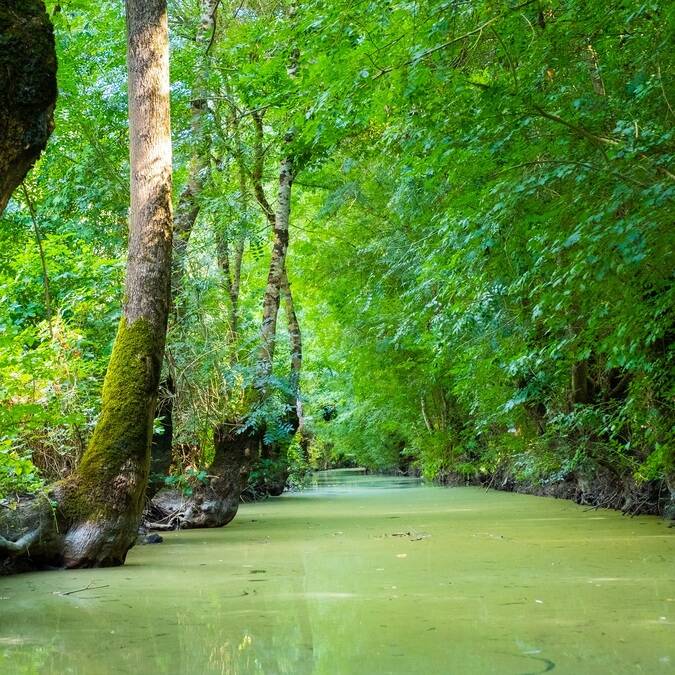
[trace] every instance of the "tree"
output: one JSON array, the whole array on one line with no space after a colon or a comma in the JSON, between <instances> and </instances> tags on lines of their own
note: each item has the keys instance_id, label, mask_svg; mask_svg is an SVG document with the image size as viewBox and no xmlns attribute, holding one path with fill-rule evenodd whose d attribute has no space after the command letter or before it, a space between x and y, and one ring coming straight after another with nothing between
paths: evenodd
<instances>
[{"instance_id":1,"label":"tree","mask_svg":"<svg viewBox=\"0 0 675 675\"><path fill-rule=\"evenodd\" d=\"M292 299L285 271L293 178L292 131L285 134L279 166L276 210L271 206L265 194L264 182L265 164L264 112L257 110L243 113L236 96L237 92L226 76L217 98L227 101L226 127L229 134L227 152L233 161L223 160L238 188L237 204L243 217L248 212L248 181L265 219L272 229L273 241L266 286L262 301L262 317L252 381L245 385L244 404L235 415L223 414L213 428L212 440L213 456L196 478L191 466L192 484L185 490L163 489L152 499L152 511L156 521L149 525L156 528L179 526L183 528L223 526L232 520L237 510L241 491L245 487L249 471L260 459L277 461L298 427L296 409L299 380L299 327L295 313L288 316L289 331L294 341L291 405L284 404L284 415L277 425L284 440L271 438L271 420L265 408L272 396L272 375L279 308L285 282L292 309ZM235 357L239 332L239 299L244 237L230 226L216 231L217 258L227 296L229 337L231 344L231 358ZM250 117L253 123L251 167L246 166L241 125L241 117ZM285 463L276 479L270 483L268 492L282 493L287 473ZM287 75L293 77L297 68L297 54L293 51ZM194 157L189 176L193 177ZM217 364L213 370L221 369L224 364Z\"/></svg>"},{"instance_id":2,"label":"tree","mask_svg":"<svg viewBox=\"0 0 675 675\"><path fill-rule=\"evenodd\" d=\"M13 191L21 182L46 145L47 140L53 129L53 113L57 95L56 82L56 58L53 29L45 10L43 0L34 0L18 3L11 0L3 0L0 4L0 213L1 215Z\"/></svg>"},{"instance_id":3,"label":"tree","mask_svg":"<svg viewBox=\"0 0 675 675\"><path fill-rule=\"evenodd\" d=\"M209 51L215 36L218 4L217 0L202 0L200 4L200 17L195 40L200 52L190 104L190 135L193 144L189 165L187 182L180 194L176 210L173 242L170 305L174 324L179 324L184 314L182 293L189 240L199 215L201 194L208 179L210 143L206 125L206 116L208 108L208 88L207 79L210 63ZM176 377L171 364L166 362L167 374L160 386L160 397L158 403L158 414L162 419L162 431L153 435L151 469L153 476L162 477L168 473L172 460L173 432L173 402L176 395ZM153 480L149 486L150 496L160 487L161 483Z\"/></svg>"},{"instance_id":4,"label":"tree","mask_svg":"<svg viewBox=\"0 0 675 675\"><path fill-rule=\"evenodd\" d=\"M127 42L129 85L129 119L131 174L131 202L125 304L103 388L102 409L96 428L76 472L48 490L46 498L37 497L21 504L15 511L2 514L0 548L4 555L3 568L62 564L68 567L121 565L136 538L149 469L151 435L168 318L172 235L171 172L171 143L169 106L168 33L166 0L127 0Z\"/></svg>"}]
</instances>

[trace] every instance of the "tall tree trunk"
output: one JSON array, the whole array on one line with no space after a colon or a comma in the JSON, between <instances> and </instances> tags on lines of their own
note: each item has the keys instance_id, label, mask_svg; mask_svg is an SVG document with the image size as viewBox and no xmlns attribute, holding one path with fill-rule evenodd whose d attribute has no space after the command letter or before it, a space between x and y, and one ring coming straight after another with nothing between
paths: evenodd
<instances>
[{"instance_id":1,"label":"tall tree trunk","mask_svg":"<svg viewBox=\"0 0 675 675\"><path fill-rule=\"evenodd\" d=\"M303 413L301 395L300 382L302 367L302 337L301 330L295 309L292 291L288 278L286 269L284 269L282 280L282 294L284 301L284 308L287 318L288 330L291 348L290 376L291 390L295 400L295 405L299 427L303 426Z\"/></svg>"},{"instance_id":2,"label":"tall tree trunk","mask_svg":"<svg viewBox=\"0 0 675 675\"><path fill-rule=\"evenodd\" d=\"M273 496L279 496L284 491L289 474L289 467L287 453L290 444L297 433L301 434L301 444L304 431L304 419L300 385L302 362L302 339L300 326L295 309L292 290L284 267L281 283L281 293L283 300L291 349L289 379L291 394L288 404L288 410L285 416L284 422L288 432L286 440L269 444L263 448L263 454L266 459L273 461L272 467L265 474L263 483L255 487L258 491Z\"/></svg>"},{"instance_id":3,"label":"tall tree trunk","mask_svg":"<svg viewBox=\"0 0 675 675\"><path fill-rule=\"evenodd\" d=\"M125 301L120 325L104 382L101 413L90 442L75 473L49 491L57 506L53 513L48 499L37 498L17 508L13 515L0 513L0 552L7 554L2 567L55 565L86 567L122 564L137 535L150 462L150 442L168 318L172 238L171 169L171 145L169 105L168 36L166 0L127 0L127 48L129 79L129 119L131 175L131 201Z\"/></svg>"},{"instance_id":4,"label":"tall tree trunk","mask_svg":"<svg viewBox=\"0 0 675 675\"><path fill-rule=\"evenodd\" d=\"M188 499L177 490L162 490L153 500L153 515L164 523L185 528L222 526L230 522L236 513L241 492L245 486L248 474L262 444L264 429L250 427L245 420L225 420L214 429L214 460L207 470L209 477L204 485L197 485ZM274 226L274 244L265 296L263 301L262 344L259 366L261 374L271 372L274 340L282 286L285 276L285 261L288 242L288 230L292 181L292 163L290 159L282 159L279 180L278 208L275 214L269 208L262 185L263 157L258 153L255 162L260 172L257 180L254 175L253 185L258 201L264 200L263 211ZM234 290L239 293L238 286L241 255L237 253L234 271L230 267L229 251L226 240L220 242L219 259L231 299ZM287 477L285 472L282 477L263 489L270 494L281 494ZM264 395L265 380L264 376L257 390L251 393L252 402ZM279 447L266 447L263 452L279 454ZM262 135L262 118L257 116L257 128ZM262 152L262 142L258 148Z\"/></svg>"},{"instance_id":5,"label":"tall tree trunk","mask_svg":"<svg viewBox=\"0 0 675 675\"><path fill-rule=\"evenodd\" d=\"M199 527L217 527L227 524L236 514L240 496L254 457L258 455L265 429L250 427L245 419L224 421L214 429L214 459L208 470L209 477L204 485L197 485L188 499L177 491L163 490L153 500L153 514L164 521L184 528ZM261 333L261 349L258 362L259 380L255 391L250 393L252 404L264 396L268 377L272 370L277 320L282 286L285 275L285 262L287 249L293 172L293 163L290 155L281 159L277 211L273 211L265 195L263 184L264 166L264 153L263 148L264 132L261 113L253 113L255 128L254 165L251 174L254 194L274 232L274 242L263 306ZM233 328L237 325L239 286L243 241L238 242L233 268L231 264L228 238L223 237L218 243L218 257L231 304ZM246 197L245 174L241 149L238 145L235 155L239 170L242 201ZM289 146L293 135L289 133L286 140ZM284 489L285 474L279 492ZM233 128L237 136L238 127Z\"/></svg>"},{"instance_id":6,"label":"tall tree trunk","mask_svg":"<svg viewBox=\"0 0 675 675\"><path fill-rule=\"evenodd\" d=\"M279 170L279 182L276 212L272 218L262 187L262 158L261 147L256 147L256 156L258 167L256 172L258 200L265 214L273 227L274 239L267 284L263 302L263 313L261 331L261 350L259 362L261 391L265 392L266 380L272 372L276 335L276 328L282 285L285 279L285 271L286 257L289 240L289 226L291 206L291 195L295 169L292 151L292 145L295 135L295 130L291 128L287 131L284 139L286 150L281 160ZM296 79L300 53L297 45L292 45L287 71L291 79ZM262 120L259 116L255 117L258 144L262 143ZM296 1L292 0L288 10L288 17L293 23L297 14Z\"/></svg>"},{"instance_id":7,"label":"tall tree trunk","mask_svg":"<svg viewBox=\"0 0 675 675\"><path fill-rule=\"evenodd\" d=\"M302 405L299 393L299 380L302 354L300 331L286 274L286 259L289 240L289 226L291 207L291 196L295 170L292 148L295 133L292 128L287 131L285 138L286 151L282 157L279 169L277 208L273 213L265 196L262 179L264 166L262 117L258 114L253 115L256 131L254 153L255 161L252 176L256 198L273 229L274 239L266 289L264 293L257 389L260 399L266 396L269 378L272 373L277 329L277 322L281 296L284 289L287 300L287 319L289 323L289 335L292 343L291 380L294 393L294 399L286 420L291 429L287 443L273 443L262 447L263 458L274 460L274 468L256 489L275 496L283 492L288 475L288 467L285 455L289 444L302 421ZM291 50L287 73L293 79L298 75L299 49L294 45ZM298 10L294 1L289 8L289 19L294 20Z\"/></svg>"},{"instance_id":8,"label":"tall tree trunk","mask_svg":"<svg viewBox=\"0 0 675 675\"><path fill-rule=\"evenodd\" d=\"M80 514L74 514L74 525L66 535L64 557L67 566L122 563L136 536L149 469L151 435L166 333L169 304L172 234L171 173L172 169L169 97L168 34L166 0L127 0L131 198L129 244L123 315L103 387L102 411L92 438L74 479L75 502Z\"/></svg>"},{"instance_id":9,"label":"tall tree trunk","mask_svg":"<svg viewBox=\"0 0 675 675\"><path fill-rule=\"evenodd\" d=\"M291 204L291 193L293 181L293 159L288 155L281 160L279 174L278 202L274 220L273 232L274 238L266 289L263 300L263 309L261 329L261 349L259 362L261 378L266 378L271 374L275 347L277 319L280 302L281 287L285 271L285 264L289 238L289 224ZM262 388L266 386L263 379Z\"/></svg>"},{"instance_id":10,"label":"tall tree trunk","mask_svg":"<svg viewBox=\"0 0 675 675\"><path fill-rule=\"evenodd\" d=\"M0 4L0 99L0 213L1 215L12 193L21 182L46 145L47 140L54 127L53 113L57 95L56 78L56 56L52 24L48 19L43 0L27 0L20 3L2 0Z\"/></svg>"},{"instance_id":11,"label":"tall tree trunk","mask_svg":"<svg viewBox=\"0 0 675 675\"><path fill-rule=\"evenodd\" d=\"M209 162L209 138L204 128L208 97L209 48L216 26L216 14L219 0L202 0L200 21L196 37L197 44L204 49L201 65L198 69L191 102L191 132L194 150L190 162L188 181L179 198L176 210L174 229L171 282L171 305L176 319L181 315L181 298L188 243L200 210L199 198L207 177ZM165 364L168 374L161 383L158 410L162 417L162 430L153 435L152 446L152 475L158 477L168 474L172 461L173 431L173 404L178 383L169 358ZM162 485L160 478L151 481L148 487L148 495L153 496Z\"/></svg>"},{"instance_id":12,"label":"tall tree trunk","mask_svg":"<svg viewBox=\"0 0 675 675\"><path fill-rule=\"evenodd\" d=\"M190 105L191 117L191 136L193 147L187 183L180 195L176 210L174 234L174 246L172 276L172 300L175 306L179 299L184 271L188 243L200 209L199 198L205 184L209 163L209 138L205 130L205 119L208 108L208 75L210 63L209 50L216 26L216 16L219 0L201 0L200 22L195 40L198 46L204 50L197 72Z\"/></svg>"}]
</instances>

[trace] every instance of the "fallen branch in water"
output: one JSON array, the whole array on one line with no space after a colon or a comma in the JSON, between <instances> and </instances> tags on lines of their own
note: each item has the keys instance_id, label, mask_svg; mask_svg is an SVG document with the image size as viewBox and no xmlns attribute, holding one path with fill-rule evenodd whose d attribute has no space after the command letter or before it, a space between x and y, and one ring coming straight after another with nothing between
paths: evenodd
<instances>
[{"instance_id":1,"label":"fallen branch in water","mask_svg":"<svg viewBox=\"0 0 675 675\"><path fill-rule=\"evenodd\" d=\"M95 590L108 587L108 584L99 586L91 586L92 582L88 582L90 583L85 587L69 591L55 591L54 594L62 596L67 596L84 591L89 590Z\"/></svg>"}]
</instances>

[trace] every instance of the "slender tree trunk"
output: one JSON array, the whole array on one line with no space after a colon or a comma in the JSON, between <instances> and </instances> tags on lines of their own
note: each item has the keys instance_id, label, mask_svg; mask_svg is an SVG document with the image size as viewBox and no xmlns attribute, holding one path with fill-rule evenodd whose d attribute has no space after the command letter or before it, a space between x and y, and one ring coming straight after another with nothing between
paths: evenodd
<instances>
[{"instance_id":1,"label":"slender tree trunk","mask_svg":"<svg viewBox=\"0 0 675 675\"><path fill-rule=\"evenodd\" d=\"M155 514L182 527L215 527L225 525L234 517L252 460L261 444L265 429L250 428L244 420L226 420L214 429L214 459L208 470L209 478L205 485L197 486L190 498L185 500L177 491L163 491L153 499ZM274 242L263 306L259 368L260 380L252 399L259 399L264 396L267 379L272 370L277 320L287 252L293 170L293 160L288 156L280 161L278 205L275 213L266 198L263 185L264 165L263 139L264 133L261 114L253 114L256 132L254 151L254 165L251 174L254 194L274 232ZM227 237L219 241L218 256L231 304L232 327L237 328L240 271L243 252L243 240L237 244L233 269ZM234 155L239 167L242 198L245 207L246 190L243 157L239 145ZM289 144L293 137L290 133L286 139ZM279 493L283 490L284 478ZM235 124L235 135L239 131Z\"/></svg>"},{"instance_id":2,"label":"slender tree trunk","mask_svg":"<svg viewBox=\"0 0 675 675\"><path fill-rule=\"evenodd\" d=\"M284 283L286 257L289 239L289 225L291 206L291 195L295 169L291 146L296 132L291 127L285 135L286 152L280 163L277 207L273 219L262 188L262 160L261 147L256 148L256 173L254 181L257 185L258 201L273 227L274 240L266 290L263 300L263 313L261 331L261 350L259 362L262 390L266 387L266 379L271 375L275 348L276 328L282 284ZM295 44L291 50L287 72L290 78L295 79L297 75L300 52ZM258 144L262 144L262 121L259 115L255 117ZM292 0L288 10L288 17L293 23L297 14L297 3Z\"/></svg>"},{"instance_id":3,"label":"slender tree trunk","mask_svg":"<svg viewBox=\"0 0 675 675\"><path fill-rule=\"evenodd\" d=\"M291 380L294 391L294 400L286 421L291 429L288 443L275 443L263 446L263 458L274 460L275 467L257 488L275 497L283 492L288 475L288 467L285 455L289 444L302 421L302 405L299 393L299 381L302 355L300 331L293 305L292 296L286 273L286 259L289 240L289 228L292 189L295 169L291 146L294 139L294 129L289 129L285 136L286 152L280 161L276 212L272 212L264 191L262 179L264 171L263 140L264 132L261 115L253 115L256 131L254 151L255 162L252 176L256 198L273 229L274 238L267 283L263 301L263 313L261 327L261 343L258 367L259 380L257 384L258 396L264 399L273 367L278 315L282 290L286 291L290 339L292 344ZM293 46L287 71L290 78L296 78L300 51ZM289 18L293 19L297 12L296 4L292 2L289 9Z\"/></svg>"},{"instance_id":4,"label":"slender tree trunk","mask_svg":"<svg viewBox=\"0 0 675 675\"><path fill-rule=\"evenodd\" d=\"M254 119L256 126L255 166L252 175L256 198L264 214L273 227L274 239L266 288L263 300L263 312L261 326L261 341L258 368L257 399L265 398L268 385L268 379L272 372L279 310L282 290L284 283L290 292L286 276L285 265L289 239L289 227L293 178L293 161L289 155L281 159L279 174L279 183L276 213L271 210L262 185L263 167L262 144L263 131L262 118L256 115ZM254 486L254 492L261 492L275 496L283 492L288 473L286 465L280 459L287 446L283 447L278 443L262 446L262 458L276 461L277 469ZM298 427L298 419L295 410L288 420L294 434ZM299 326L297 326L296 339L300 338ZM287 143L293 139L290 133L287 137ZM295 362L298 366L301 360L301 348L299 352L300 360ZM296 407L299 400L296 396L294 403Z\"/></svg>"},{"instance_id":5,"label":"slender tree trunk","mask_svg":"<svg viewBox=\"0 0 675 675\"><path fill-rule=\"evenodd\" d=\"M25 200L30 214L41 263L43 282L45 308L49 331L50 338L53 339L54 335L52 314L49 276L46 258L42 241L42 237L35 208L25 184L22 185Z\"/></svg>"},{"instance_id":6,"label":"slender tree trunk","mask_svg":"<svg viewBox=\"0 0 675 675\"><path fill-rule=\"evenodd\" d=\"M304 429L304 419L300 385L302 365L302 340L301 331L294 304L292 290L284 267L281 284L281 293L283 300L291 349L289 378L291 393L288 410L284 421L288 431L287 439L282 442L277 442L267 445L263 449L264 458L273 460L273 465L266 474L262 483L255 488L260 491L271 496L279 496L285 488L289 473L287 453L290 444L297 433L302 436Z\"/></svg>"},{"instance_id":7,"label":"slender tree trunk","mask_svg":"<svg viewBox=\"0 0 675 675\"><path fill-rule=\"evenodd\" d=\"M242 263L243 262L244 242L243 238L238 239L232 255L227 238L223 234L218 241L218 263L223 275L229 306L229 341L234 352L238 338L239 324L239 299Z\"/></svg>"},{"instance_id":8,"label":"slender tree trunk","mask_svg":"<svg viewBox=\"0 0 675 675\"><path fill-rule=\"evenodd\" d=\"M204 128L207 109L207 100L209 60L208 52L216 25L217 0L202 0L200 22L196 37L197 44L204 49L201 65L198 69L191 102L191 128L194 151L190 161L188 181L179 198L174 225L171 285L171 302L174 318L178 318L182 309L181 295L189 240L200 210L199 200L208 172L209 137ZM169 373L161 383L158 410L162 417L162 431L154 434L152 442L152 475L166 475L172 463L173 429L173 403L176 393L177 379L168 358L165 366ZM149 484L148 495L152 496L162 487L158 479Z\"/></svg>"},{"instance_id":9,"label":"slender tree trunk","mask_svg":"<svg viewBox=\"0 0 675 675\"><path fill-rule=\"evenodd\" d=\"M57 95L56 78L56 56L52 24L48 19L43 0L27 0L23 2L0 2L0 212L1 215L12 193L21 182L44 148L54 126L53 113Z\"/></svg>"},{"instance_id":10,"label":"slender tree trunk","mask_svg":"<svg viewBox=\"0 0 675 675\"><path fill-rule=\"evenodd\" d=\"M287 318L288 331L291 347L290 380L291 384L291 389L295 398L295 404L300 426L302 426L303 416L300 386L300 382L302 367L302 335L294 304L293 296L286 269L284 269L282 280L282 294L284 301L284 307Z\"/></svg>"},{"instance_id":11,"label":"slender tree trunk","mask_svg":"<svg viewBox=\"0 0 675 675\"><path fill-rule=\"evenodd\" d=\"M275 347L277 319L280 302L281 287L284 274L286 257L289 239L289 223L291 204L291 194L293 179L293 162L291 157L284 157L281 161L279 175L278 203L274 220L274 239L266 289L263 300L263 312L261 330L260 374L264 379L271 374Z\"/></svg>"},{"instance_id":12,"label":"slender tree trunk","mask_svg":"<svg viewBox=\"0 0 675 675\"><path fill-rule=\"evenodd\" d=\"M126 288L123 314L103 386L101 414L89 444L75 473L49 491L57 506L54 513L48 500L38 498L18 507L14 515L0 514L0 550L18 566L64 565L70 567L121 565L136 539L150 463L150 442L168 318L172 235L171 176L171 145L169 104L168 34L166 0L127 0L131 198ZM5 559L2 564L7 570L15 566ZM15 529L8 539L4 537L10 526Z\"/></svg>"}]
</instances>

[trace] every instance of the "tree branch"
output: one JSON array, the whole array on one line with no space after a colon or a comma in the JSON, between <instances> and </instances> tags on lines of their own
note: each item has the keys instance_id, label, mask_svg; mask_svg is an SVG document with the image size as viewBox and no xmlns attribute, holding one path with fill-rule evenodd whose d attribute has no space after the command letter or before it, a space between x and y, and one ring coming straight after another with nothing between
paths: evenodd
<instances>
[{"instance_id":1,"label":"tree branch","mask_svg":"<svg viewBox=\"0 0 675 675\"><path fill-rule=\"evenodd\" d=\"M264 133L262 117L258 111L252 114L256 131L254 147L254 165L251 174L255 197L269 223L274 227L275 221L275 214L266 196L263 186L262 181L264 170L264 156L263 143Z\"/></svg>"}]
</instances>

